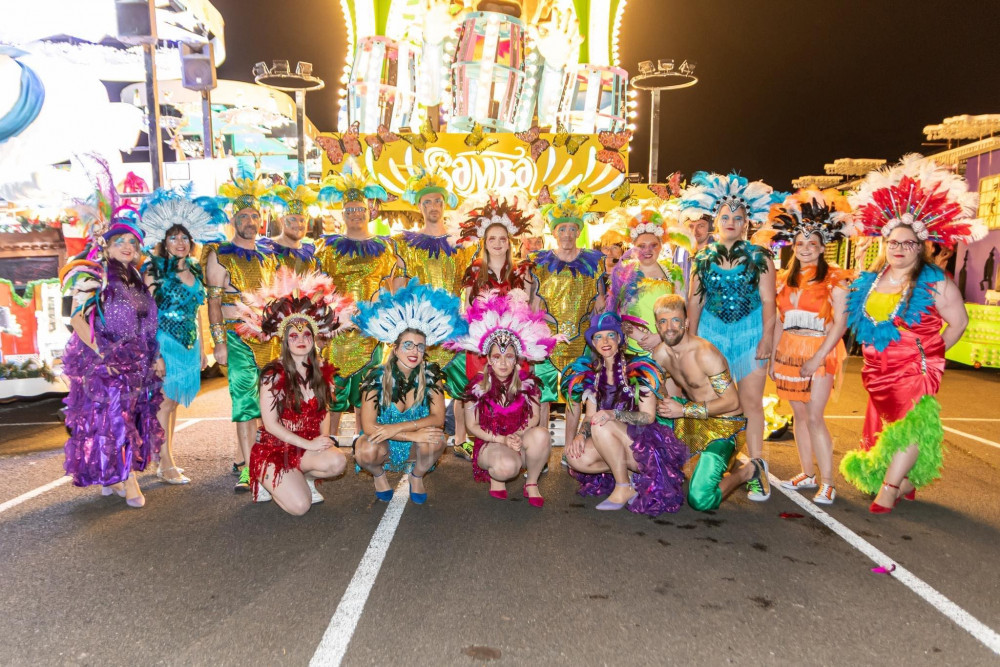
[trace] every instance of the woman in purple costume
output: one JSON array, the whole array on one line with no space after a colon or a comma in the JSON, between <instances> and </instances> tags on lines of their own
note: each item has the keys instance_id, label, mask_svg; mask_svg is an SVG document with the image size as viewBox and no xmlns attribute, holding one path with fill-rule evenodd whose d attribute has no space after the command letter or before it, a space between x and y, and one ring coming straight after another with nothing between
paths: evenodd
<instances>
[{"instance_id":1,"label":"woman in purple costume","mask_svg":"<svg viewBox=\"0 0 1000 667\"><path fill-rule=\"evenodd\" d=\"M688 457L688 448L677 439L670 427L655 422L656 399L659 388L659 368L646 358L633 358L624 354L622 319L614 310L593 316L584 338L597 357L581 357L568 366L564 389L568 395L579 395L586 404L586 412L577 436L565 447L570 474L580 482L580 496L609 495L596 509L601 510L618 510L627 506L630 511L655 516L663 512L677 512L682 503L684 476L682 468Z\"/></svg>"},{"instance_id":2,"label":"woman in purple costume","mask_svg":"<svg viewBox=\"0 0 1000 667\"><path fill-rule=\"evenodd\" d=\"M162 399L160 391L164 366L158 355L156 306L138 271L142 233L136 226L134 210L122 207L109 216L111 223L99 237L87 260L74 260L63 269L63 290L72 290L74 310L71 321L74 332L63 356L64 375L70 380L70 391L66 400L66 425L71 435L65 445L65 469L77 486L102 485L102 495L116 494L125 497L129 506L138 508L146 504L134 472L144 470L151 459L157 457L165 435L156 415Z\"/></svg>"}]
</instances>

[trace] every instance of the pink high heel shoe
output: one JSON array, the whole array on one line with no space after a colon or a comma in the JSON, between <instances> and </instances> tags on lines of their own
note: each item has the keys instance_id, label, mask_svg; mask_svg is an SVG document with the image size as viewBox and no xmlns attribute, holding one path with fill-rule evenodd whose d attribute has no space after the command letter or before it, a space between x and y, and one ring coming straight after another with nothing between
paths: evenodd
<instances>
[{"instance_id":1,"label":"pink high heel shoe","mask_svg":"<svg viewBox=\"0 0 1000 667\"><path fill-rule=\"evenodd\" d=\"M536 497L532 497L528 495L527 488L532 487L538 487L537 483L533 484L525 484L523 490L523 497L527 499L529 503L529 505L533 507L542 508L544 504L544 498L540 496Z\"/></svg>"}]
</instances>

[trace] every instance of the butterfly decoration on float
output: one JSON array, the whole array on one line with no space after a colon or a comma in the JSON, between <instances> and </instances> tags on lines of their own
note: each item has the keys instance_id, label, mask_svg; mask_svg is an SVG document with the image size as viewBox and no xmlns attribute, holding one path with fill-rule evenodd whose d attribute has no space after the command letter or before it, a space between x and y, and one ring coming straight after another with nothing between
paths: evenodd
<instances>
[{"instance_id":1,"label":"butterfly decoration on float","mask_svg":"<svg viewBox=\"0 0 1000 667\"><path fill-rule=\"evenodd\" d=\"M598 133L598 140L603 148L597 151L596 158L598 161L611 166L621 173L627 172L627 166L625 158L623 154L631 138L632 134L632 130L625 130L620 132L603 131Z\"/></svg>"},{"instance_id":2,"label":"butterfly decoration on float","mask_svg":"<svg viewBox=\"0 0 1000 667\"><path fill-rule=\"evenodd\" d=\"M475 123L472 131L465 137L464 142L465 145L475 150L477 154L481 154L491 147L499 143L499 139L494 138L487 136L481 124Z\"/></svg>"},{"instance_id":3,"label":"butterfly decoration on float","mask_svg":"<svg viewBox=\"0 0 1000 667\"><path fill-rule=\"evenodd\" d=\"M326 153L331 163L337 165L342 164L346 156L359 157L363 154L363 147L360 140L360 121L355 121L344 134L329 136L317 136L314 140Z\"/></svg>"},{"instance_id":4,"label":"butterfly decoration on float","mask_svg":"<svg viewBox=\"0 0 1000 667\"><path fill-rule=\"evenodd\" d=\"M539 126L535 125L527 131L514 134L520 140L528 144L532 160L537 163L543 152L548 149L551 145L550 141L541 137L541 130Z\"/></svg>"},{"instance_id":5,"label":"butterfly decoration on float","mask_svg":"<svg viewBox=\"0 0 1000 667\"><path fill-rule=\"evenodd\" d=\"M570 133L562 124L557 122L557 131L552 140L552 145L558 148L562 148L570 155L575 155L590 139L589 135L574 134Z\"/></svg>"},{"instance_id":6,"label":"butterfly decoration on float","mask_svg":"<svg viewBox=\"0 0 1000 667\"><path fill-rule=\"evenodd\" d=\"M411 145L418 153L422 153L429 145L437 142L439 137L432 124L429 118L426 118L418 133L404 133L398 136Z\"/></svg>"},{"instance_id":7,"label":"butterfly decoration on float","mask_svg":"<svg viewBox=\"0 0 1000 667\"><path fill-rule=\"evenodd\" d=\"M375 161L379 160L386 145L401 140L400 136L390 131L387 126L383 124L378 126L376 134L365 135L364 142L371 148L373 157Z\"/></svg>"}]
</instances>

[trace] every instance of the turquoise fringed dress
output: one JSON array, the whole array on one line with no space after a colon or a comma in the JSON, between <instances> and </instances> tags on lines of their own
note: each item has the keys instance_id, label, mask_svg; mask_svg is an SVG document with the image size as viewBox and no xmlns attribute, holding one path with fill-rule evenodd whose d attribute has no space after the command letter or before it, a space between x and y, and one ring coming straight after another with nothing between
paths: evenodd
<instances>
[{"instance_id":1,"label":"turquoise fringed dress","mask_svg":"<svg viewBox=\"0 0 1000 667\"><path fill-rule=\"evenodd\" d=\"M734 381L738 383L742 379L766 364L766 360L755 360L757 347L763 337L762 304L759 291L760 276L768 270L769 251L745 241L737 241L729 251L722 243L713 243L698 253L693 261L694 269L700 284L695 298L701 298L703 305L696 334L712 343L726 358ZM727 259L732 266L723 269L720 264Z\"/></svg>"},{"instance_id":2,"label":"turquoise fringed dress","mask_svg":"<svg viewBox=\"0 0 1000 667\"><path fill-rule=\"evenodd\" d=\"M443 394L443 374L439 366L431 362L424 362L424 379L426 388L423 401L401 411L395 403L403 403L406 396L416 389L417 382L412 373L410 378L406 378L393 360L390 364L393 375L393 401L386 405L381 404L382 381L385 365L377 365L366 376L361 385L361 395L363 400L370 393L374 393L374 399L377 403L376 424L396 424L418 420L430 415L430 404L435 393ZM412 441L388 440L388 459L382 467L387 471L408 473L412 470L411 449ZM360 471L360 467L355 465L356 471Z\"/></svg>"},{"instance_id":3,"label":"turquoise fringed dress","mask_svg":"<svg viewBox=\"0 0 1000 667\"><path fill-rule=\"evenodd\" d=\"M161 355L165 361L166 374L163 381L163 392L166 397L184 406L189 406L199 391L201 382L201 349L197 324L197 310L205 302L205 288L200 266L189 258L184 259L195 279L190 287L179 279L171 258L152 256L144 269L153 277L153 295L157 305L158 317L157 339Z\"/></svg>"}]
</instances>

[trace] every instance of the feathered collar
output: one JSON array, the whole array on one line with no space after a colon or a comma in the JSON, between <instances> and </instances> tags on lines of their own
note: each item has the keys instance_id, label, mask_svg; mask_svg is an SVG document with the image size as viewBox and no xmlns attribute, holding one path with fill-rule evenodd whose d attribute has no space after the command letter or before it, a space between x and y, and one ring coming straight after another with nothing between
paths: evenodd
<instances>
[{"instance_id":1,"label":"feathered collar","mask_svg":"<svg viewBox=\"0 0 1000 667\"><path fill-rule=\"evenodd\" d=\"M256 261L262 263L266 261L267 248L263 243L261 239L257 239L253 249L246 249L231 242L221 244L216 251L218 255L232 255L240 258L247 262Z\"/></svg>"},{"instance_id":2,"label":"feathered collar","mask_svg":"<svg viewBox=\"0 0 1000 667\"><path fill-rule=\"evenodd\" d=\"M198 283L205 284L201 265L189 256L182 259L171 257L161 257L157 255L151 255L145 269L153 278L154 284L158 286L164 282L175 281L191 289L197 289ZM187 269L192 273L196 280L195 284L188 286L179 279L178 271L181 264L185 264Z\"/></svg>"},{"instance_id":3,"label":"feathered collar","mask_svg":"<svg viewBox=\"0 0 1000 667\"><path fill-rule=\"evenodd\" d=\"M332 247L337 253L351 257L379 257L388 249L385 242L380 236L366 239L352 239L343 235L326 235L322 240L325 247Z\"/></svg>"},{"instance_id":4,"label":"feathered collar","mask_svg":"<svg viewBox=\"0 0 1000 667\"><path fill-rule=\"evenodd\" d=\"M642 270L641 264L639 264L638 259L632 259L636 264L636 275L639 280L649 280L662 282L665 280L671 282L679 282L683 280L683 270L676 264L669 260L663 259L658 260L657 263L663 271L666 278L651 277L645 276Z\"/></svg>"},{"instance_id":5,"label":"feathered collar","mask_svg":"<svg viewBox=\"0 0 1000 667\"><path fill-rule=\"evenodd\" d=\"M864 271L852 284L847 303L848 325L860 343L874 346L880 352L884 351L890 344L901 339L900 326L911 327L917 325L933 306L937 283L944 279L944 273L938 266L926 264L919 275L915 286L903 294L898 305L888 320L876 322L868 313L866 307L869 296L874 291L879 279L884 271L879 273Z\"/></svg>"},{"instance_id":6,"label":"feathered collar","mask_svg":"<svg viewBox=\"0 0 1000 667\"><path fill-rule=\"evenodd\" d=\"M761 274L766 272L768 268L767 261L771 257L771 253L766 249L743 240L739 240L730 248L719 242L712 243L697 253L693 260L695 271L700 275L705 275L712 265L719 265L723 262L728 262L732 267L743 266L754 282L758 281ZM701 280L699 287L699 295L704 294L706 287L705 281Z\"/></svg>"},{"instance_id":7,"label":"feathered collar","mask_svg":"<svg viewBox=\"0 0 1000 667\"><path fill-rule=\"evenodd\" d=\"M298 248L287 247L277 243L272 238L268 238L262 241L262 246L271 254L283 257L290 256L299 261L304 263L308 263L313 260L315 253L315 246L312 244L304 243Z\"/></svg>"},{"instance_id":8,"label":"feathered collar","mask_svg":"<svg viewBox=\"0 0 1000 667\"><path fill-rule=\"evenodd\" d=\"M522 368L518 369L519 377L521 384L521 391L512 403L507 406L506 399L507 392L513 379L512 374L505 382L499 379L487 362L486 368L475 376L468 384L468 397L478 403L485 401L488 406L499 408L509 408L516 405L520 405L540 393L535 377L530 371ZM484 393L480 385L485 373L489 373L491 377L490 389Z\"/></svg>"},{"instance_id":9,"label":"feathered collar","mask_svg":"<svg viewBox=\"0 0 1000 667\"><path fill-rule=\"evenodd\" d=\"M391 400L393 404L405 404L405 400L408 394L416 390L419 382L419 377L416 371L412 372L407 376L399 369L398 364L393 361L388 364L391 369L393 384ZM384 373L385 365L381 364L371 369L362 382L360 387L362 396L372 391L376 405L379 410L387 406L382 405L382 378ZM440 393L442 389L440 384L443 374L438 364L424 361L424 375L425 387L424 404L429 405L432 394L436 392Z\"/></svg>"},{"instance_id":10,"label":"feathered collar","mask_svg":"<svg viewBox=\"0 0 1000 667\"><path fill-rule=\"evenodd\" d=\"M647 358L626 355L619 351L614 360L615 383L611 386L607 381L605 370L598 365L598 360L588 355L583 355L572 362L565 372L569 382L565 382L564 393L577 401L595 400L599 408L609 393L620 392L637 403L637 393L645 390L659 396L660 382L660 372L658 367Z\"/></svg>"},{"instance_id":11,"label":"feathered collar","mask_svg":"<svg viewBox=\"0 0 1000 667\"><path fill-rule=\"evenodd\" d=\"M406 231L402 231L400 235L407 245L427 252L430 257L436 258L443 254L450 257L456 253L457 249L448 236L434 236L418 232Z\"/></svg>"},{"instance_id":12,"label":"feathered collar","mask_svg":"<svg viewBox=\"0 0 1000 667\"><path fill-rule=\"evenodd\" d=\"M553 274L568 270L574 278L578 273L587 277L595 277L602 255L600 251L581 249L578 255L574 260L567 262L559 258L553 250L540 251L532 255L531 260L536 266L541 266Z\"/></svg>"}]
</instances>

